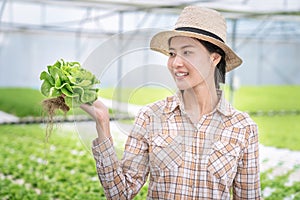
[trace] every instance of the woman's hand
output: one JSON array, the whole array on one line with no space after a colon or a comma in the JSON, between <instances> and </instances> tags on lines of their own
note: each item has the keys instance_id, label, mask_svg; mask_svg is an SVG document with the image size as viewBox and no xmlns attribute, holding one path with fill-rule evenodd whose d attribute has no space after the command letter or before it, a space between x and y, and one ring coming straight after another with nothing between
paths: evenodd
<instances>
[{"instance_id":1,"label":"woman's hand","mask_svg":"<svg viewBox=\"0 0 300 200\"><path fill-rule=\"evenodd\" d=\"M86 112L94 119L96 123L96 127L98 135L98 137L99 143L109 137L112 142L110 131L110 126L109 111L107 107L99 100L96 100L92 105L84 104L83 104L79 107L81 108Z\"/></svg>"}]
</instances>

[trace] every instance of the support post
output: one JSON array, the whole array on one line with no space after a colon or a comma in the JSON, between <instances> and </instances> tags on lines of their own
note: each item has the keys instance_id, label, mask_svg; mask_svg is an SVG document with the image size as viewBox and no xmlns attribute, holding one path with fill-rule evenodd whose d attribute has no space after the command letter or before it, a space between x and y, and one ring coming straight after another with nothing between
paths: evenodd
<instances>
[{"instance_id":1,"label":"support post","mask_svg":"<svg viewBox=\"0 0 300 200\"><path fill-rule=\"evenodd\" d=\"M234 93L235 87L234 82L235 76L235 72L234 70L230 72L230 79L229 86L230 92L229 97L229 101L232 105L234 102L233 103L234 99ZM232 19L232 33L231 42L232 50L235 51L236 51L236 33L237 19Z\"/></svg>"}]
</instances>

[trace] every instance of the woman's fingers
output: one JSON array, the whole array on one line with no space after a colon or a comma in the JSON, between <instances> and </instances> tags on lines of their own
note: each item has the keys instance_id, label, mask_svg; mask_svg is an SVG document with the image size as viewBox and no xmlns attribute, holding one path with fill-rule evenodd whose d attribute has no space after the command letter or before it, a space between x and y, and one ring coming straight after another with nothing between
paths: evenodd
<instances>
[{"instance_id":1,"label":"woman's fingers","mask_svg":"<svg viewBox=\"0 0 300 200\"><path fill-rule=\"evenodd\" d=\"M110 138L110 127L109 122L110 122L109 118L109 114L108 109L100 100L98 100L94 102L93 105L84 104L80 105L81 110L82 109L90 115L96 122L96 126L99 138Z\"/></svg>"},{"instance_id":2,"label":"woman's fingers","mask_svg":"<svg viewBox=\"0 0 300 200\"><path fill-rule=\"evenodd\" d=\"M82 104L80 107L92 117L96 122L100 124L100 126L104 128L105 127L109 124L109 111L107 107L99 100L96 101L92 104L94 105Z\"/></svg>"},{"instance_id":3,"label":"woman's fingers","mask_svg":"<svg viewBox=\"0 0 300 200\"><path fill-rule=\"evenodd\" d=\"M95 120L96 120L96 117L95 110L94 106L93 106L86 104L81 104L80 107L82 109L86 112Z\"/></svg>"},{"instance_id":4,"label":"woman's fingers","mask_svg":"<svg viewBox=\"0 0 300 200\"><path fill-rule=\"evenodd\" d=\"M98 100L93 103L94 111L94 113L93 114L98 121L99 122L109 122L109 111L107 107L99 100Z\"/></svg>"},{"instance_id":5,"label":"woman's fingers","mask_svg":"<svg viewBox=\"0 0 300 200\"><path fill-rule=\"evenodd\" d=\"M98 100L97 100L92 104L96 107L101 109L105 108L106 110L107 108L102 101Z\"/></svg>"}]
</instances>

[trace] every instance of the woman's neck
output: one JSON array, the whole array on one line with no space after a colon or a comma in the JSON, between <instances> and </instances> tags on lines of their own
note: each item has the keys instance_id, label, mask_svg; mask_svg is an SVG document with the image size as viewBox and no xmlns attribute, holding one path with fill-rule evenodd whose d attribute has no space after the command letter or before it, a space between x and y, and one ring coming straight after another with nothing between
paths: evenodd
<instances>
[{"instance_id":1,"label":"woman's neck","mask_svg":"<svg viewBox=\"0 0 300 200\"><path fill-rule=\"evenodd\" d=\"M217 104L219 99L218 98L217 92L214 84L207 84L209 85L201 86L199 85L193 88L188 89L183 91L182 95L183 97L184 104L185 110L188 114L192 120L194 122L198 122L203 115L212 112L215 108Z\"/></svg>"}]
</instances>

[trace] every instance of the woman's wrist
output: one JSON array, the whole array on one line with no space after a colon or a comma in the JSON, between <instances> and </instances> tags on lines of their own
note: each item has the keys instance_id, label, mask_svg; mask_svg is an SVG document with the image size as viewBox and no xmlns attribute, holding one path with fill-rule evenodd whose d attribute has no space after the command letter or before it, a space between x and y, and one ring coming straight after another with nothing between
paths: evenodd
<instances>
[{"instance_id":1,"label":"woman's wrist","mask_svg":"<svg viewBox=\"0 0 300 200\"><path fill-rule=\"evenodd\" d=\"M110 133L109 127L104 130L104 128L103 130L99 124L96 124L97 134L98 132L98 137L97 139L99 143L100 143L108 139L112 142L113 142L112 137Z\"/></svg>"}]
</instances>

